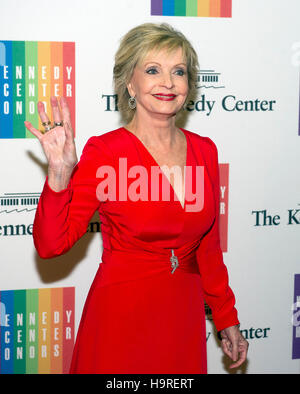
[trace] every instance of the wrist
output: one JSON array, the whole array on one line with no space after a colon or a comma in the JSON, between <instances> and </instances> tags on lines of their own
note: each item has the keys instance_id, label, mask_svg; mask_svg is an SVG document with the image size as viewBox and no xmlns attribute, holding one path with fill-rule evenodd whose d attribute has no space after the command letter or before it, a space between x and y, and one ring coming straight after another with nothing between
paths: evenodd
<instances>
[{"instance_id":1,"label":"wrist","mask_svg":"<svg viewBox=\"0 0 300 394\"><path fill-rule=\"evenodd\" d=\"M69 183L74 167L63 167L59 169L55 169L50 167L48 169L48 183L51 188L55 191L58 192L64 189L66 189Z\"/></svg>"},{"instance_id":2,"label":"wrist","mask_svg":"<svg viewBox=\"0 0 300 394\"><path fill-rule=\"evenodd\" d=\"M217 332L217 336L219 340L222 340L223 339L221 335L222 331L226 330L226 328L223 329ZM236 325L230 327L237 327L239 329L240 328L240 324L236 324Z\"/></svg>"}]
</instances>

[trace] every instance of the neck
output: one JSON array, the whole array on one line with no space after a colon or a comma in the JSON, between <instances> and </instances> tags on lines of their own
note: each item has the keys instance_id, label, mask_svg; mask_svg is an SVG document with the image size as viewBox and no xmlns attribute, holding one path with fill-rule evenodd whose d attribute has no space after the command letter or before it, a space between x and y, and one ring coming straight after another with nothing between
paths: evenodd
<instances>
[{"instance_id":1,"label":"neck","mask_svg":"<svg viewBox=\"0 0 300 394\"><path fill-rule=\"evenodd\" d=\"M157 146L161 145L165 147L171 145L175 141L175 137L177 129L175 122L175 115L171 117L158 117L146 115L147 116L142 116L136 112L133 118L126 127L130 131L136 135L149 146Z\"/></svg>"}]
</instances>

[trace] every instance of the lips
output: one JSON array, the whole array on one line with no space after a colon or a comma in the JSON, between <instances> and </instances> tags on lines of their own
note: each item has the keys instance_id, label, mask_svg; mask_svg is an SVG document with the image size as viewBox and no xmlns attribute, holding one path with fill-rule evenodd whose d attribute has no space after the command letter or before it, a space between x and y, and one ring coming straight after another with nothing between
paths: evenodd
<instances>
[{"instance_id":1,"label":"lips","mask_svg":"<svg viewBox=\"0 0 300 394\"><path fill-rule=\"evenodd\" d=\"M159 94L155 94L152 96L159 100L166 101L173 101L176 97L176 95L174 94L165 94L157 93Z\"/></svg>"}]
</instances>

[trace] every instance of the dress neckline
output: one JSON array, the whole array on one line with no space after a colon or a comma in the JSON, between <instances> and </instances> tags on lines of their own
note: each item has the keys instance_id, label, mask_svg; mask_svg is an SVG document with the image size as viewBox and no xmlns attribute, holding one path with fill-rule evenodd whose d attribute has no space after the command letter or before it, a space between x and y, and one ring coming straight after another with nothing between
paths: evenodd
<instances>
[{"instance_id":1,"label":"dress neckline","mask_svg":"<svg viewBox=\"0 0 300 394\"><path fill-rule=\"evenodd\" d=\"M144 150L153 163L158 167L161 172L166 178L169 184L171 189L176 197L175 203L176 202L180 203L180 207L183 211L185 210L186 202L186 181L185 170L189 163L190 148L189 143L190 143L186 130L182 128L179 128L183 133L186 139L186 162L184 166L184 171L183 175L184 179L184 197L183 201L184 205L182 207L181 201L178 196L175 190L170 181L166 175L162 170L160 166L149 151L141 140L132 132L125 127L123 126L122 128L128 135L133 137Z\"/></svg>"}]
</instances>

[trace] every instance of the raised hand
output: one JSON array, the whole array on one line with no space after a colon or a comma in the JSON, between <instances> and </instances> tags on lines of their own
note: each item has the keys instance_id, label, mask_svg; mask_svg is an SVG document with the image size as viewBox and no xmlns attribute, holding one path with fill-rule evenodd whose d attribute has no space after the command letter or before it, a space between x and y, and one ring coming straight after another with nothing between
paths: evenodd
<instances>
[{"instance_id":1,"label":"raised hand","mask_svg":"<svg viewBox=\"0 0 300 394\"><path fill-rule=\"evenodd\" d=\"M38 110L39 116L45 128L45 132L36 129L30 122L26 121L24 123L27 129L38 138L48 161L48 182L50 187L55 191L60 191L67 187L72 171L78 160L77 158L76 149L74 138L74 134L71 123L71 118L69 109L66 98L61 97L59 104L56 97L51 97L50 102L51 103L54 126L52 128L48 115L46 114L44 105L42 102L38 102Z\"/></svg>"}]
</instances>

